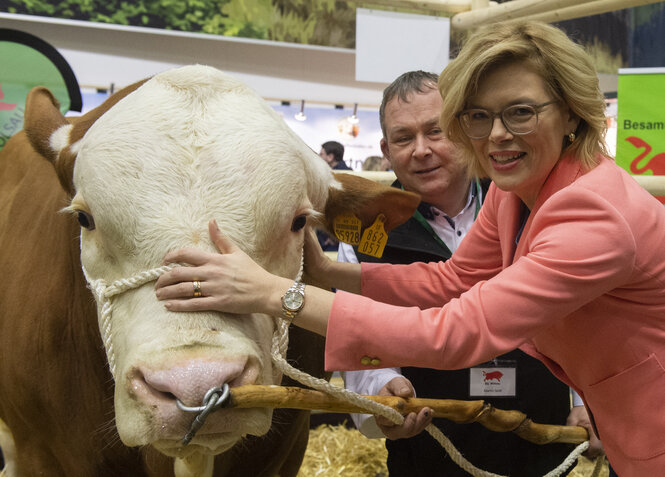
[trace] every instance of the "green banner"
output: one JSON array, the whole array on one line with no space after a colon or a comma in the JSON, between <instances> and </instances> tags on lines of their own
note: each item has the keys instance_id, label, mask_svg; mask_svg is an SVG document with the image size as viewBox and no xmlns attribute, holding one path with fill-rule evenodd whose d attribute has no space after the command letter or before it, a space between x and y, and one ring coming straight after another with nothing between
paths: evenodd
<instances>
[{"instance_id":1,"label":"green banner","mask_svg":"<svg viewBox=\"0 0 665 477\"><path fill-rule=\"evenodd\" d=\"M0 29L0 150L10 137L22 129L25 100L30 89L36 86L46 86L60 102L60 110L64 114L71 110L81 111L81 96L78 84L72 70L62 56L49 44L27 33L8 29Z\"/></svg>"},{"instance_id":2,"label":"green banner","mask_svg":"<svg viewBox=\"0 0 665 477\"><path fill-rule=\"evenodd\" d=\"M636 69L620 69L618 80L618 103L616 163L634 175L665 175L665 68L638 68ZM658 197L661 202L665 203L665 197Z\"/></svg>"}]
</instances>

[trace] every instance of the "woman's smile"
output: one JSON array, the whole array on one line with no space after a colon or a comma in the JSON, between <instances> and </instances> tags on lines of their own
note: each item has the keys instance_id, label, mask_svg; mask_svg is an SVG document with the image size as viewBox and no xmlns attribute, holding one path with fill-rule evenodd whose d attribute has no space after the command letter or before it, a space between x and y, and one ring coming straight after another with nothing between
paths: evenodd
<instances>
[{"instance_id":1,"label":"woman's smile","mask_svg":"<svg viewBox=\"0 0 665 477\"><path fill-rule=\"evenodd\" d=\"M493 167L502 169L515 163L526 155L526 152L504 151L497 151L489 154Z\"/></svg>"}]
</instances>

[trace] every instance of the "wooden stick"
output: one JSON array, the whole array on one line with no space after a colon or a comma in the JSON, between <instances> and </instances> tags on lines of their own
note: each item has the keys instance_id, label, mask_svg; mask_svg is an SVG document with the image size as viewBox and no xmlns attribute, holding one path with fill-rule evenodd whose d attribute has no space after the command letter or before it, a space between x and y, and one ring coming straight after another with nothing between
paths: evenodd
<instances>
[{"instance_id":1,"label":"wooden stick","mask_svg":"<svg viewBox=\"0 0 665 477\"><path fill-rule=\"evenodd\" d=\"M433 417L448 419L458 423L468 423L477 422L494 432L512 432L524 439L536 444L559 443L579 444L590 439L584 427L539 424L532 421L522 412L513 410L500 410L481 400L467 401L444 399L403 398L392 396L380 396L366 395L368 399L388 406L405 415L411 412L417 412L424 407L433 409ZM294 387L248 385L231 388L228 408L251 408L258 407L299 409L341 413L368 413L364 409L319 391Z\"/></svg>"}]
</instances>

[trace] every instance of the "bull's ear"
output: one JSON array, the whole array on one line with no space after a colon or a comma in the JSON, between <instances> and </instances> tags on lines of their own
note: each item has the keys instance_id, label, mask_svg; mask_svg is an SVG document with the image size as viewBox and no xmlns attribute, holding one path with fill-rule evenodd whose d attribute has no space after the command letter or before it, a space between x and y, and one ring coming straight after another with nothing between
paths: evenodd
<instances>
[{"instance_id":1,"label":"bull's ear","mask_svg":"<svg viewBox=\"0 0 665 477\"><path fill-rule=\"evenodd\" d=\"M72 178L73 164L74 157L69 157L61 152L69 146L69 134L72 127L59 110L59 103L51 92L44 87L35 87L27 94L24 118L24 130L33 148L40 154L51 162L54 166L62 186L68 193L73 194Z\"/></svg>"},{"instance_id":2,"label":"bull's ear","mask_svg":"<svg viewBox=\"0 0 665 477\"><path fill-rule=\"evenodd\" d=\"M342 188L331 186L325 208L325 217L326 227L329 232L333 232L333 222L336 216L352 214L361 220L363 228L370 226L381 213L386 217L384 227L387 232L409 219L415 211L420 201L419 195L381 184L377 182L354 175L345 173L335 173L335 177Z\"/></svg>"},{"instance_id":3,"label":"bull's ear","mask_svg":"<svg viewBox=\"0 0 665 477\"><path fill-rule=\"evenodd\" d=\"M34 87L28 94L26 100L24 119L24 129L29 140L35 150L50 161L55 163L59 150L55 150L51 145L50 140L54 132L63 126L68 125L68 122L60 112L59 107L59 103L52 93L46 87Z\"/></svg>"},{"instance_id":4,"label":"bull's ear","mask_svg":"<svg viewBox=\"0 0 665 477\"><path fill-rule=\"evenodd\" d=\"M74 145L82 138L93 123L121 99L135 90L147 80L142 80L119 91L108 99L101 105L80 117L66 118L60 113L58 102L51 92L43 87L35 87L29 93L26 100L24 119L24 129L33 148L53 164L57 173L62 186L67 192L73 195L73 172L76 156Z\"/></svg>"}]
</instances>

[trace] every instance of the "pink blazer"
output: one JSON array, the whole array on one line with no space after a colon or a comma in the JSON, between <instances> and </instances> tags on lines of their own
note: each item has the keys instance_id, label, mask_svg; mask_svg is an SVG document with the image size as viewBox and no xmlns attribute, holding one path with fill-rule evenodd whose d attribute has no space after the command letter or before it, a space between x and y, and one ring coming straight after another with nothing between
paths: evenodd
<instances>
[{"instance_id":1,"label":"pink blazer","mask_svg":"<svg viewBox=\"0 0 665 477\"><path fill-rule=\"evenodd\" d=\"M611 464L622 477L665 475L665 256L665 208L611 160L603 158L598 166L585 174L574 159L561 159L542 188L516 247L515 238L520 225L520 199L492 185L478 218L454 256L446 263L402 265L362 264L362 296L338 292L329 318L326 347L326 368L333 371L409 365L442 369L466 368L518 347L544 362L552 372L581 395L593 417Z\"/></svg>"}]
</instances>

